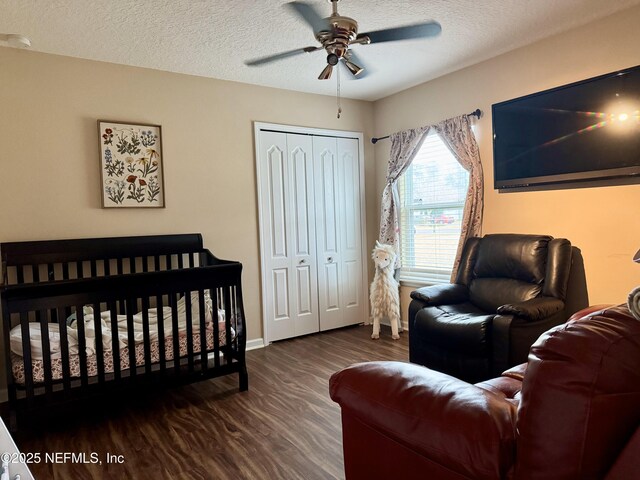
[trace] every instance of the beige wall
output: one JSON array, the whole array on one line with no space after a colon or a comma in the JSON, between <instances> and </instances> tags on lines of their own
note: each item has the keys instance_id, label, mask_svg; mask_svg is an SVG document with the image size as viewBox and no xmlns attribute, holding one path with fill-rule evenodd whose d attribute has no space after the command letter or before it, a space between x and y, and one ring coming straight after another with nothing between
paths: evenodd
<instances>
[{"instance_id":1,"label":"beige wall","mask_svg":"<svg viewBox=\"0 0 640 480\"><path fill-rule=\"evenodd\" d=\"M640 8L636 7L603 20L511 52L377 101L374 107L376 135L384 135L397 131L429 124L481 108L485 115L476 125L485 177L484 233L512 232L521 233L540 233L567 238L582 250L585 262L591 304L624 302L630 289L640 283L640 266L630 260L640 246L640 222L637 215L640 202L640 186L630 186L500 194L493 187L491 120L491 107L494 103L623 68L640 64ZM378 197L383 187L390 142L384 140L375 146ZM403 310L406 316L407 288L403 288Z\"/></svg>"},{"instance_id":2,"label":"beige wall","mask_svg":"<svg viewBox=\"0 0 640 480\"><path fill-rule=\"evenodd\" d=\"M10 241L146 234L202 232L206 246L217 256L241 261L244 265L243 281L249 339L262 338L258 229L253 131L252 121L260 121L344 130L364 131L366 138L372 134L373 111L371 102L344 101L342 119L336 120L335 100L330 97L306 94L197 77L4 48L0 48L0 241ZM101 209L101 200L96 119L105 119L162 124L167 209ZM368 205L375 206L375 168L372 145L365 144L366 193ZM371 244L376 229L375 211L370 209L368 220Z\"/></svg>"}]
</instances>

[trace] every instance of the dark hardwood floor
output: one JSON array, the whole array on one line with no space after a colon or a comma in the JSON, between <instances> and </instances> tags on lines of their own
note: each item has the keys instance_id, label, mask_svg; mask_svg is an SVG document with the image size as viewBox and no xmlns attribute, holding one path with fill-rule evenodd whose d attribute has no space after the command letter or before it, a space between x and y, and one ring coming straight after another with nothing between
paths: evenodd
<instances>
[{"instance_id":1,"label":"dark hardwood floor","mask_svg":"<svg viewBox=\"0 0 640 480\"><path fill-rule=\"evenodd\" d=\"M370 340L371 326L359 326L278 342L265 348L248 352L249 392L239 393L236 376L210 380L188 386L147 395L134 395L97 405L91 412L78 408L72 420L67 417L41 420L20 430L16 436L17 445L23 452L56 453L61 452L98 454L102 464L44 463L30 465L37 480L130 479L142 480L181 479L220 479L319 480L344 478L339 407L329 399L328 380L332 373L355 362L378 360L408 360L408 339L406 331L398 342L391 340L390 330L384 327L379 341ZM106 463L106 453L123 456L124 463Z\"/></svg>"}]
</instances>

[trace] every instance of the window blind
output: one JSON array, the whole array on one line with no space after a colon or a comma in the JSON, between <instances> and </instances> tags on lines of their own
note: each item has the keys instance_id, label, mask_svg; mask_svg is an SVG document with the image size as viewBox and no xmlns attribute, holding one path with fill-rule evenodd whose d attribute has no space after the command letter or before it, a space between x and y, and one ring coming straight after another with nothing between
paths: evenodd
<instances>
[{"instance_id":1,"label":"window blind","mask_svg":"<svg viewBox=\"0 0 640 480\"><path fill-rule=\"evenodd\" d=\"M402 266L399 280L412 283L429 284L441 283L449 281L460 237L462 216L468 185L469 175L461 166L437 133L430 132L412 163L399 182L400 212L400 246Z\"/></svg>"}]
</instances>

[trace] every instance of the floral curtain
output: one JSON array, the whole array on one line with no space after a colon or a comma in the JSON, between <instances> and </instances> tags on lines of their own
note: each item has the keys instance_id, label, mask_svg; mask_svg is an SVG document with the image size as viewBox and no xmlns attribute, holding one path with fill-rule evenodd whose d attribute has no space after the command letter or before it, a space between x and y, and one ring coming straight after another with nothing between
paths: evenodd
<instances>
[{"instance_id":1,"label":"floral curtain","mask_svg":"<svg viewBox=\"0 0 640 480\"><path fill-rule=\"evenodd\" d=\"M396 258L396 268L400 267L400 240L399 217L399 202L397 188L397 181L410 165L427 135L431 126L394 133L391 137L391 149L386 181L382 196L380 227L379 237L380 242L394 246L397 253Z\"/></svg>"},{"instance_id":2,"label":"floral curtain","mask_svg":"<svg viewBox=\"0 0 640 480\"><path fill-rule=\"evenodd\" d=\"M469 172L469 184L463 212L461 234L452 273L451 281L454 282L458 270L463 247L468 238L481 235L483 210L483 172L477 143L471 128L470 121L467 115L461 115L441 122L434 126L435 130L449 148L462 167Z\"/></svg>"}]
</instances>

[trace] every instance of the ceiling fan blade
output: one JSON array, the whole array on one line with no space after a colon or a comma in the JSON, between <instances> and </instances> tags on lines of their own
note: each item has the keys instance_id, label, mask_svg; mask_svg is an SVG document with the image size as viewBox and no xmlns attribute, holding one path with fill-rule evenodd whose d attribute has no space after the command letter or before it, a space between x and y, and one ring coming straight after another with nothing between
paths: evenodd
<instances>
[{"instance_id":1,"label":"ceiling fan blade","mask_svg":"<svg viewBox=\"0 0 640 480\"><path fill-rule=\"evenodd\" d=\"M304 53L309 53L323 48L319 46L317 47L309 47L301 48L268 56L254 59L243 62L248 66L257 66L276 61L284 59Z\"/></svg>"},{"instance_id":2,"label":"ceiling fan blade","mask_svg":"<svg viewBox=\"0 0 640 480\"><path fill-rule=\"evenodd\" d=\"M307 3L294 1L285 4L285 7L289 8L310 26L315 33L322 31L330 30L329 24L315 8L313 5Z\"/></svg>"},{"instance_id":3,"label":"ceiling fan blade","mask_svg":"<svg viewBox=\"0 0 640 480\"><path fill-rule=\"evenodd\" d=\"M381 30L363 33L358 35L356 39L359 39L363 37L369 37L371 43L376 43L403 40L432 37L439 35L442 29L441 25L437 21L425 23Z\"/></svg>"}]
</instances>

